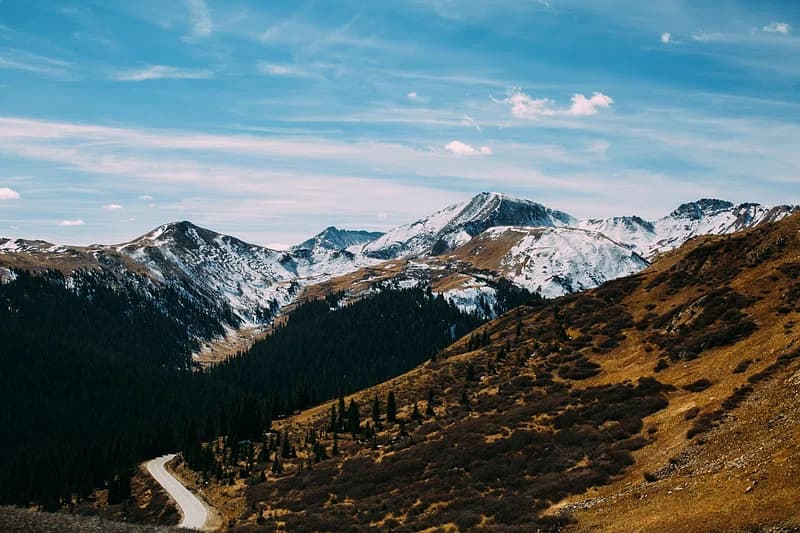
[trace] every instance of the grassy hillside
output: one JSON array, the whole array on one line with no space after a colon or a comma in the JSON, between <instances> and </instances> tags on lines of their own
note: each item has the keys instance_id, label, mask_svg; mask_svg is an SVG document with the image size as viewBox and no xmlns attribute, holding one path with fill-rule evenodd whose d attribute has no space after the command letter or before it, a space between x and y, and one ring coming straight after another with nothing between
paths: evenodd
<instances>
[{"instance_id":1,"label":"grassy hillside","mask_svg":"<svg viewBox=\"0 0 800 533\"><path fill-rule=\"evenodd\" d=\"M800 303L800 215L781 222L730 236L695 239L638 275L608 283L595 290L513 310L451 345L441 356L402 376L344 399L359 412L357 430L334 401L278 422L276 432L242 452L228 452L223 467L238 476L204 491L240 530L334 530L378 528L393 531L490 529L494 531L570 530L635 531L743 531L800 526L800 446L798 311ZM387 420L387 397L391 390L398 406L397 420ZM377 396L379 412L373 421L373 404ZM217 442L212 451L226 449Z\"/></svg>"}]
</instances>

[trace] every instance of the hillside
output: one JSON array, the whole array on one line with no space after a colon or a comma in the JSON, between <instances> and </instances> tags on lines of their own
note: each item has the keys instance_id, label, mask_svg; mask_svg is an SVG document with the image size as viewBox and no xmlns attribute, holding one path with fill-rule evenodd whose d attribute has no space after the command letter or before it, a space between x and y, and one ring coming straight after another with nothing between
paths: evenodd
<instances>
[{"instance_id":1,"label":"hillside","mask_svg":"<svg viewBox=\"0 0 800 533\"><path fill-rule=\"evenodd\" d=\"M212 504L224 509L240 529L308 531L379 528L392 531L465 530L482 527L497 531L565 530L584 531L722 531L781 530L800 526L797 498L800 493L800 433L797 385L800 380L800 346L796 341L800 290L800 214L785 220L725 237L698 237L639 274L609 282L596 289L514 309L451 345L431 361L391 381L277 422L263 445L229 455L222 470L237 474L238 482L207 488ZM397 406L397 417L389 417L387 399L391 391Z\"/></svg>"}]
</instances>

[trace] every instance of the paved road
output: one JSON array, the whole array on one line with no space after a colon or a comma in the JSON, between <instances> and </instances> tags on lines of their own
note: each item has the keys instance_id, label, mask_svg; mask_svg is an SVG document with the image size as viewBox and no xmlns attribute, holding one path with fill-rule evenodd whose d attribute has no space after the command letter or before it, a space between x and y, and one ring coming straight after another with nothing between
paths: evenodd
<instances>
[{"instance_id":1,"label":"paved road","mask_svg":"<svg viewBox=\"0 0 800 533\"><path fill-rule=\"evenodd\" d=\"M176 454L168 454L149 461L146 466L149 473L169 494L176 502L183 516L178 526L189 529L200 529L204 527L208 519L208 512L205 505L164 468L165 463L174 458Z\"/></svg>"}]
</instances>

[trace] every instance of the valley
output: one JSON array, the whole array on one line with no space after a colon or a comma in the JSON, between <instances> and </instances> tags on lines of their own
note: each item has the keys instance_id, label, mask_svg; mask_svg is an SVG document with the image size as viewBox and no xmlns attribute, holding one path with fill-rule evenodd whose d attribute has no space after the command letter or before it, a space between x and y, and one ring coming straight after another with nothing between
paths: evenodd
<instances>
[{"instance_id":1,"label":"valley","mask_svg":"<svg viewBox=\"0 0 800 533\"><path fill-rule=\"evenodd\" d=\"M138 362L136 347L97 339L89 367L86 362L74 365L88 375L113 360L119 371L154 375L146 380L154 399L171 397L172 413L154 424L130 425L126 417L111 438L107 470L95 469L92 480L63 472L67 490L41 481L36 469L58 471L58 457L83 457L82 440L64 432L69 449L51 447L47 461L33 467L27 501L58 509L89 498L98 512L131 498L127 471L136 460L180 451L174 467L191 489L202 493L219 515L218 524L232 530L673 530L672 515L659 515L658 509L692 494L694 523L746 530L754 524L797 524L789 511L796 488L787 473L796 461L784 445L797 439L791 390L778 384L794 380L799 359L793 338L800 219L795 207L763 208L715 201L687 204L653 226L673 229L647 241L636 227L624 243L534 203L488 193L382 236L331 229L283 253L256 246L185 223L165 225L129 244L73 247L7 239L0 244L1 287L10 322L60 331L64 323L40 305L43 295L92 312L76 330L89 339L101 319L139 313L164 331L156 339L174 338L161 359ZM757 491L759 505L718 514L720 500ZM10 458L1 470L12 486L28 474ZM620 238L631 220L590 224ZM64 404L79 421L90 404L71 400ZM183 511L186 527L202 527L201 513ZM762 419L770 420L768 440L758 437ZM182 392L156 392L176 379ZM188 492L177 498L182 509L194 504ZM20 503L20 493L3 496L6 503ZM21 422L11 417L3 425L21 429ZM118 346L111 361L103 346ZM158 482L174 483L159 469Z\"/></svg>"}]
</instances>

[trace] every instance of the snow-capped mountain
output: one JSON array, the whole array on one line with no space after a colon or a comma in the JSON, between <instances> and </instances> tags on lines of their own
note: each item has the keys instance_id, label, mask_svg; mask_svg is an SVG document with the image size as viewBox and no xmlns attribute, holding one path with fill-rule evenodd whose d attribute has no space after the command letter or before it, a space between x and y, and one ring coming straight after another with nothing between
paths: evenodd
<instances>
[{"instance_id":1,"label":"snow-capped mountain","mask_svg":"<svg viewBox=\"0 0 800 533\"><path fill-rule=\"evenodd\" d=\"M199 227L187 221L165 224L131 242L115 245L114 249L142 265L159 281L175 286L190 284L195 290L213 301L223 303L243 324L258 324L269 320L279 308L289 302L298 286L291 282L298 277L296 261L290 254L255 245Z\"/></svg>"},{"instance_id":2,"label":"snow-capped mountain","mask_svg":"<svg viewBox=\"0 0 800 533\"><path fill-rule=\"evenodd\" d=\"M213 317L217 331L267 325L282 306L295 301L304 289L315 295L327 288L357 295L387 286L404 287L425 284L465 309L480 311L491 305L498 284L505 280L549 298L594 287L608 280L636 272L648 266L648 261L698 235L729 233L780 219L798 210L797 206L766 207L756 204L733 204L719 200L705 200L684 204L663 218L652 222L636 216L581 220L531 201L496 193L480 193L467 202L452 205L418 221L392 229L385 234L329 228L286 251L275 251L181 221L164 225L132 241L116 245L69 246L34 240L0 239L0 282L14 278L12 268L30 270L58 269L67 275L67 283L78 283L82 276L69 273L102 271L101 279L131 287L153 298L160 294L178 294L178 305L170 301L169 309L185 309L187 316Z\"/></svg>"},{"instance_id":3,"label":"snow-capped mountain","mask_svg":"<svg viewBox=\"0 0 800 533\"><path fill-rule=\"evenodd\" d=\"M635 273L647 267L649 263L633 251L598 232L564 227L547 228L513 227L492 227L465 245L459 254L479 258L481 248L489 246L493 243L503 243L499 250L505 251L493 265L490 260L476 261L476 265L488 268L517 285L550 298L595 287L609 280ZM497 251L489 256L497 257Z\"/></svg>"},{"instance_id":4,"label":"snow-capped mountain","mask_svg":"<svg viewBox=\"0 0 800 533\"><path fill-rule=\"evenodd\" d=\"M498 193L483 192L477 195L467 202L451 205L423 219L391 230L381 237L364 246L362 253L370 257L381 259L391 259L417 257L428 255L438 255L463 244L490 227L510 225L541 227L568 226L577 221L566 213L550 209L538 203Z\"/></svg>"},{"instance_id":5,"label":"snow-capped mountain","mask_svg":"<svg viewBox=\"0 0 800 533\"><path fill-rule=\"evenodd\" d=\"M670 214L655 221L647 221L635 216L583 220L578 223L578 227L600 232L620 243L626 244L643 256L651 260L661 254L681 246L686 241L696 236L709 234L718 235L728 234L764 223L777 221L799 210L799 206L784 205L772 207L768 207L753 203L744 203L737 205L719 199L702 199L698 201L682 204Z\"/></svg>"},{"instance_id":6,"label":"snow-capped mountain","mask_svg":"<svg viewBox=\"0 0 800 533\"><path fill-rule=\"evenodd\" d=\"M353 248L351 251L357 252L361 246L379 238L384 234L381 232L372 232L360 230L345 230L330 226L315 236L299 244L292 247L292 251L303 250L309 250L314 251L321 249L336 251L345 250Z\"/></svg>"}]
</instances>

